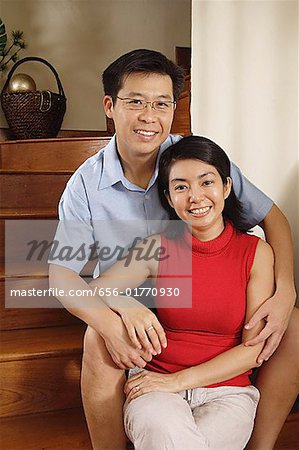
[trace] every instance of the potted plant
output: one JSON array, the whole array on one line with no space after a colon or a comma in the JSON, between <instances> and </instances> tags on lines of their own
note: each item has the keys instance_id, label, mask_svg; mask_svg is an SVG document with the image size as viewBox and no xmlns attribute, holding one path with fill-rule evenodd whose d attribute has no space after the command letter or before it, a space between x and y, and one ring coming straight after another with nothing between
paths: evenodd
<instances>
[{"instance_id":1,"label":"potted plant","mask_svg":"<svg viewBox=\"0 0 299 450\"><path fill-rule=\"evenodd\" d=\"M9 39L7 36L5 25L0 17L0 72L4 72L8 67L9 63L13 62L14 64L18 59L18 53L22 50L26 48L26 45L23 36L23 32L19 30L13 30Z\"/></svg>"}]
</instances>

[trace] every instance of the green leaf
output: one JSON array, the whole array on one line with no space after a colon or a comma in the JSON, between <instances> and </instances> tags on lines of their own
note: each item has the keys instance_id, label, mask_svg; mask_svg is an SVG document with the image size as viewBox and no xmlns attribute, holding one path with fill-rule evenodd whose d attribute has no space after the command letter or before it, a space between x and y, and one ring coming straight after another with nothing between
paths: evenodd
<instances>
[{"instance_id":1,"label":"green leaf","mask_svg":"<svg viewBox=\"0 0 299 450\"><path fill-rule=\"evenodd\" d=\"M3 24L1 17L0 20L0 51L3 53L7 43L7 34L6 32L4 22Z\"/></svg>"},{"instance_id":2,"label":"green leaf","mask_svg":"<svg viewBox=\"0 0 299 450\"><path fill-rule=\"evenodd\" d=\"M0 64L0 71L3 72L7 70L7 65L5 62L4 64Z\"/></svg>"},{"instance_id":3,"label":"green leaf","mask_svg":"<svg viewBox=\"0 0 299 450\"><path fill-rule=\"evenodd\" d=\"M11 32L12 36L12 38L14 41L18 41L22 39L23 39L23 34L25 34L21 31L19 30L15 30Z\"/></svg>"},{"instance_id":4,"label":"green leaf","mask_svg":"<svg viewBox=\"0 0 299 450\"><path fill-rule=\"evenodd\" d=\"M22 49L26 49L27 47L26 43L23 41L22 41L18 43L19 48Z\"/></svg>"}]
</instances>

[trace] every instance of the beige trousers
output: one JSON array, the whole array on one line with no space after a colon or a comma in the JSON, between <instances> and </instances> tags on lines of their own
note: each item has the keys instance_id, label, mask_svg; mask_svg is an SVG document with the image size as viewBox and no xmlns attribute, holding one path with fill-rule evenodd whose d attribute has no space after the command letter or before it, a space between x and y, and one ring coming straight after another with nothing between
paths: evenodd
<instances>
[{"instance_id":1,"label":"beige trousers","mask_svg":"<svg viewBox=\"0 0 299 450\"><path fill-rule=\"evenodd\" d=\"M144 395L124 405L124 422L127 435L133 443L136 450L243 450L253 430L255 413L259 398L259 392L254 386L240 387L223 386L215 388L198 388L176 393L153 392Z\"/></svg>"}]
</instances>

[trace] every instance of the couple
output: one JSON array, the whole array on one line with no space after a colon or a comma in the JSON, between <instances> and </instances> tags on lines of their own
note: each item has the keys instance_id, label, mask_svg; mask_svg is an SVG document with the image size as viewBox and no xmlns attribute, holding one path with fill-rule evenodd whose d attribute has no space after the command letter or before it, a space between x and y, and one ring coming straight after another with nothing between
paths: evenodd
<instances>
[{"instance_id":1,"label":"couple","mask_svg":"<svg viewBox=\"0 0 299 450\"><path fill-rule=\"evenodd\" d=\"M158 157L171 145L181 138L169 136L176 102L183 85L183 75L181 70L160 53L148 50L136 50L122 56L108 67L103 74L105 96L103 102L106 115L114 120L116 135L103 151L86 161L71 178L61 199L59 210L61 222L76 221L84 232L84 242L91 243L97 241L103 246L108 244L100 232L92 227L96 220L127 220L160 221L167 218L167 214L160 204L157 187ZM250 314L257 310L244 337L265 317L267 324L257 337L246 341L250 344L247 348L255 352L259 346L264 346L257 359L258 363L270 357L277 347L286 329L286 333L274 356L259 369L255 384L262 395L258 406L255 427L247 448L258 450L272 449L280 429L297 395L298 389L298 362L293 360L293 355L298 353L298 310L293 308L295 297L292 274L292 256L290 231L286 220L274 203L246 180L235 165L231 164L231 175L236 194L243 207L243 218L247 229L257 224L262 225L274 252L275 292L273 297L269 292L261 301L270 296L261 307L255 306ZM125 374L123 369L143 368L148 364L155 364L168 350L164 348L158 358L153 358L160 348L156 330L164 343L163 332L156 327L147 331L155 341L151 341L140 331L144 344L140 349L135 337L130 338L124 320L98 296L89 301L88 306L82 305L82 299L65 296L60 299L66 308L89 325L85 337L82 376L82 393L85 411L94 449L116 449L125 448L125 436L123 432L123 414ZM56 261L50 267L50 284L66 291L72 289L86 289L87 285L79 275L85 261ZM127 231L121 234L111 232L109 246L131 244L136 236ZM197 384L181 385L188 393L187 405L190 400L190 386L209 386L226 380L212 380L205 376ZM80 233L65 235L62 244L77 247ZM144 237L161 231L153 226L138 230L138 236ZM136 393L129 389L136 378L131 377L125 386L127 395L139 395L143 388ZM126 402L126 418L130 417L130 407L143 399ZM222 376L236 378L240 372L226 373ZM223 232L225 240L230 229L231 219ZM101 266L101 274L108 268L103 262ZM135 376L143 378L147 372L143 372ZM244 364L243 373L250 367ZM158 323L154 319L151 315L151 323ZM165 366L164 373L171 370ZM213 273L207 270L207 277ZM217 288L218 279L213 288Z\"/></svg>"}]
</instances>

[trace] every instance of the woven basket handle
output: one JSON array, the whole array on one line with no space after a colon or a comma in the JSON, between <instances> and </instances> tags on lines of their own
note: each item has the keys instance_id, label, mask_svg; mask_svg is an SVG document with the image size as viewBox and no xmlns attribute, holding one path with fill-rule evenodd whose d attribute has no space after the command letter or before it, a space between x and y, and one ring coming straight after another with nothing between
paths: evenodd
<instances>
[{"instance_id":1,"label":"woven basket handle","mask_svg":"<svg viewBox=\"0 0 299 450\"><path fill-rule=\"evenodd\" d=\"M33 61L40 62L46 65L50 68L54 75L55 76L59 92L59 94L65 97L64 91L60 80L57 72L53 66L47 61L41 58L37 57L26 57L22 59L21 59L14 64L14 65L11 69L7 77L7 79L1 92L1 96L6 91L11 78L18 66L26 62Z\"/></svg>"}]
</instances>

